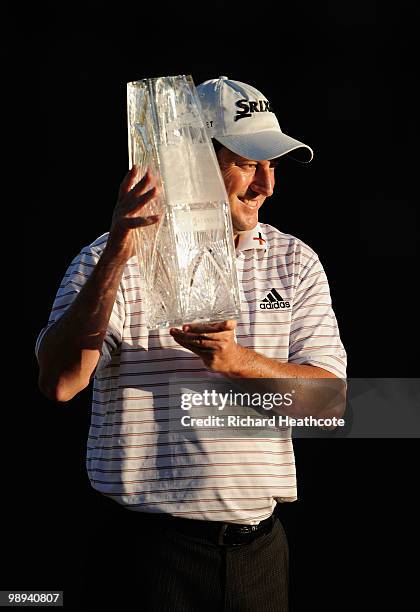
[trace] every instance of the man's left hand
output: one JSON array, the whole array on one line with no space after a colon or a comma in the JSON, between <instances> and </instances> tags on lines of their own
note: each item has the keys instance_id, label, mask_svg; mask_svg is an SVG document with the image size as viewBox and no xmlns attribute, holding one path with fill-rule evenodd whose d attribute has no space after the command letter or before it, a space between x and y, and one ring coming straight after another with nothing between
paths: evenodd
<instances>
[{"instance_id":1,"label":"man's left hand","mask_svg":"<svg viewBox=\"0 0 420 612\"><path fill-rule=\"evenodd\" d=\"M228 320L223 322L213 323L200 323L183 325L182 330L177 328L172 328L169 330L171 335L178 344L193 352L201 358L207 368L213 372L228 374L233 372L238 361L240 352L242 348L236 343L235 336L236 320Z\"/></svg>"}]
</instances>

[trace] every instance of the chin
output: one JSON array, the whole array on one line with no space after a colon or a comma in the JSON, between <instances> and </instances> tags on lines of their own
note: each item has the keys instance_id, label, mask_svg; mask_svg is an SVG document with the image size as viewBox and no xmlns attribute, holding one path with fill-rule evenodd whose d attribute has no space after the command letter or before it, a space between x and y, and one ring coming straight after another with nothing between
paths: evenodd
<instances>
[{"instance_id":1,"label":"chin","mask_svg":"<svg viewBox=\"0 0 420 612\"><path fill-rule=\"evenodd\" d=\"M241 233L252 230L256 227L258 223L258 219L256 220L251 222L238 224L233 224L233 228L235 232L240 233Z\"/></svg>"}]
</instances>

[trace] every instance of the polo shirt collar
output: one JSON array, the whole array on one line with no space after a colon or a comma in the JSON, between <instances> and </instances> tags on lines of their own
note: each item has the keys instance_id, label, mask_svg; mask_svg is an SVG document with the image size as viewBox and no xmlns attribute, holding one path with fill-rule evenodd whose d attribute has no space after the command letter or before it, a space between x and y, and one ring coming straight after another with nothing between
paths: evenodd
<instances>
[{"instance_id":1,"label":"polo shirt collar","mask_svg":"<svg viewBox=\"0 0 420 612\"><path fill-rule=\"evenodd\" d=\"M266 236L263 231L259 222L254 229L239 234L239 238L238 245L236 248L236 253L251 249L267 250L269 246Z\"/></svg>"}]
</instances>

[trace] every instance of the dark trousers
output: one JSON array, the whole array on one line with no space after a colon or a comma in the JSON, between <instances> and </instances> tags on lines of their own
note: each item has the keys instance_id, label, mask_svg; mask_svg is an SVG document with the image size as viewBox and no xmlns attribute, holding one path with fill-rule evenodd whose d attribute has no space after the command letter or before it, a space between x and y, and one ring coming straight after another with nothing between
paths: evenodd
<instances>
[{"instance_id":1,"label":"dark trousers","mask_svg":"<svg viewBox=\"0 0 420 612\"><path fill-rule=\"evenodd\" d=\"M196 612L204 610L231 612L286 612L288 608L288 547L286 535L278 517L271 531L250 543L237 546L220 545L202 538L179 533L167 523L157 528L156 523L139 513L129 511L108 500L104 500L104 510L101 516L93 517L83 565L83 583L79 595L79 605L89 609L99 605L114 606L120 610L129 610L169 612Z\"/></svg>"}]
</instances>

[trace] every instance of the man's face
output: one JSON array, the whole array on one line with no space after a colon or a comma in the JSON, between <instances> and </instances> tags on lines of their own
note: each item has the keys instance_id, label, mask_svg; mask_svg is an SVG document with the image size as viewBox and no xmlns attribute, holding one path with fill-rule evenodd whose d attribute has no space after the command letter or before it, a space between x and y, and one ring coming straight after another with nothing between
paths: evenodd
<instances>
[{"instance_id":1,"label":"man's face","mask_svg":"<svg viewBox=\"0 0 420 612\"><path fill-rule=\"evenodd\" d=\"M241 231L251 230L256 227L258 220L258 211L267 197L272 196L275 182L274 169L277 164L276 160L268 161L257 161L244 158L224 147L217 152L219 164L229 199L234 235Z\"/></svg>"}]
</instances>

